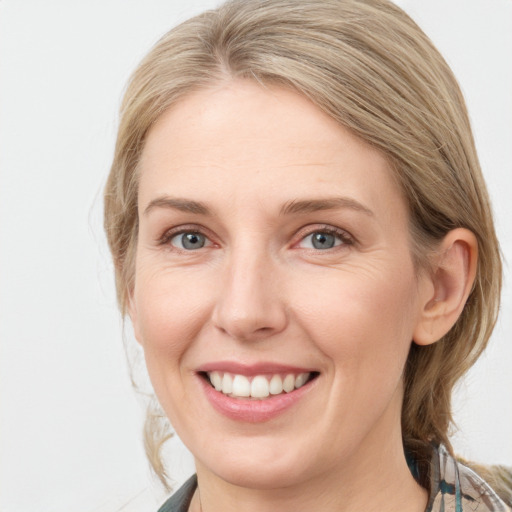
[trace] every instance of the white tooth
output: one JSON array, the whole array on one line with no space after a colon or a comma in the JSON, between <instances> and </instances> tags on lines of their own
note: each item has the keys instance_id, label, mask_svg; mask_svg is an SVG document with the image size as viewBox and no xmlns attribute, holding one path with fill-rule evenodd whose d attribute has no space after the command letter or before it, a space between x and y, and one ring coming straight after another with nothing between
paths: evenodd
<instances>
[{"instance_id":1,"label":"white tooth","mask_svg":"<svg viewBox=\"0 0 512 512\"><path fill-rule=\"evenodd\" d=\"M225 373L222 380L222 386L221 384L222 389L222 393L227 394L231 394L233 390L233 378L231 374L227 373Z\"/></svg>"},{"instance_id":2,"label":"white tooth","mask_svg":"<svg viewBox=\"0 0 512 512\"><path fill-rule=\"evenodd\" d=\"M233 379L232 388L232 394L236 396L243 397L250 397L251 387L249 380L245 376L241 375L235 375Z\"/></svg>"},{"instance_id":3,"label":"white tooth","mask_svg":"<svg viewBox=\"0 0 512 512\"><path fill-rule=\"evenodd\" d=\"M217 391L221 391L222 387L222 378L219 372L215 371L209 374L209 376L210 380L214 387Z\"/></svg>"},{"instance_id":4,"label":"white tooth","mask_svg":"<svg viewBox=\"0 0 512 512\"><path fill-rule=\"evenodd\" d=\"M263 376L257 376L253 378L251 385L251 397L256 398L265 398L269 396L269 383L267 379Z\"/></svg>"},{"instance_id":5,"label":"white tooth","mask_svg":"<svg viewBox=\"0 0 512 512\"><path fill-rule=\"evenodd\" d=\"M302 373L298 375L295 380L295 388L297 389L303 386L306 382L309 376L309 373Z\"/></svg>"},{"instance_id":6,"label":"white tooth","mask_svg":"<svg viewBox=\"0 0 512 512\"><path fill-rule=\"evenodd\" d=\"M288 374L285 378L283 382L283 390L288 393L294 390L295 386L295 378L293 374Z\"/></svg>"},{"instance_id":7,"label":"white tooth","mask_svg":"<svg viewBox=\"0 0 512 512\"><path fill-rule=\"evenodd\" d=\"M282 393L283 389L283 383L281 378L280 375L274 375L270 381L269 390L270 394L275 395Z\"/></svg>"}]
</instances>

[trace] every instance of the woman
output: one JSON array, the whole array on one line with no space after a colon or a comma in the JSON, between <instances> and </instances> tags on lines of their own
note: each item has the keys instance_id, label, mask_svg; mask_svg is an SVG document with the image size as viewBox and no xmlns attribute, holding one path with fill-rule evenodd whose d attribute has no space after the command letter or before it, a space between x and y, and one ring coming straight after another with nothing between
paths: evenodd
<instances>
[{"instance_id":1,"label":"woman","mask_svg":"<svg viewBox=\"0 0 512 512\"><path fill-rule=\"evenodd\" d=\"M131 318L158 400L175 430L194 455L197 473L161 510L165 511L286 510L359 511L508 510L491 487L467 467L454 461L448 436L451 389L483 351L496 320L501 282L501 263L485 185L480 171L462 95L448 66L418 27L399 8L383 0L343 1L239 0L193 18L169 32L146 57L133 76L125 96L114 161L105 194L105 225L114 259L120 307ZM165 479L158 454L164 436L157 413L148 415L146 442L154 469Z\"/></svg>"}]
</instances>

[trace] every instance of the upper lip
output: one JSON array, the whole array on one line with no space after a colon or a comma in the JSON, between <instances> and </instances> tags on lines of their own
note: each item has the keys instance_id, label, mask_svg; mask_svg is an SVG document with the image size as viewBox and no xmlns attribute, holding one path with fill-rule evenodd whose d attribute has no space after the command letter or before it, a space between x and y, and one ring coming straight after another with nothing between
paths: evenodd
<instances>
[{"instance_id":1,"label":"upper lip","mask_svg":"<svg viewBox=\"0 0 512 512\"><path fill-rule=\"evenodd\" d=\"M272 362L261 362L249 364L232 361L218 361L206 363L197 368L197 372L204 372L204 373L216 371L227 372L240 375L253 376L264 374L277 374L292 373L296 374L316 371L313 369Z\"/></svg>"}]
</instances>

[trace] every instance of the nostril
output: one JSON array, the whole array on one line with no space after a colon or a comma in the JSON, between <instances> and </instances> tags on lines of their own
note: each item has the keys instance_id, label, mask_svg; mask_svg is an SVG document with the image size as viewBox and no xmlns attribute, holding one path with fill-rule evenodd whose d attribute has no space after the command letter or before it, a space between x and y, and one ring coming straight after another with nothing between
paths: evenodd
<instances>
[{"instance_id":1,"label":"nostril","mask_svg":"<svg viewBox=\"0 0 512 512\"><path fill-rule=\"evenodd\" d=\"M273 331L274 329L270 327L260 327L262 328L258 328L255 332L258 332L264 334L268 333Z\"/></svg>"},{"instance_id":2,"label":"nostril","mask_svg":"<svg viewBox=\"0 0 512 512\"><path fill-rule=\"evenodd\" d=\"M268 337L283 330L288 322L286 307L283 301L273 288L274 284L271 279L250 271L251 264L250 260L242 269L232 270L232 274L228 278L225 286L221 286L212 314L212 320L215 326L222 332L227 334L234 339L250 341Z\"/></svg>"},{"instance_id":3,"label":"nostril","mask_svg":"<svg viewBox=\"0 0 512 512\"><path fill-rule=\"evenodd\" d=\"M268 325L258 326L265 322L255 319L226 319L222 322L215 322L215 326L221 333L225 334L234 339L242 341L256 341L268 338L282 331L283 327L278 325L274 326Z\"/></svg>"}]
</instances>

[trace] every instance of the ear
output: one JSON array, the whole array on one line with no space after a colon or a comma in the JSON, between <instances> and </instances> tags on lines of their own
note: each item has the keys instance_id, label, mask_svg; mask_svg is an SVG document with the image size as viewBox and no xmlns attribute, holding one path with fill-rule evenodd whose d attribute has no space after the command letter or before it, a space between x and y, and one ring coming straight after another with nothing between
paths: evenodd
<instances>
[{"instance_id":1,"label":"ear","mask_svg":"<svg viewBox=\"0 0 512 512\"><path fill-rule=\"evenodd\" d=\"M442 241L434 257L432 272L424 278L431 282L425 289L429 291L422 298L420 315L414 332L413 339L416 344L421 345L433 344L444 336L454 325L462 312L472 288L476 275L478 252L478 243L474 234L467 229L458 228L449 232Z\"/></svg>"}]
</instances>

